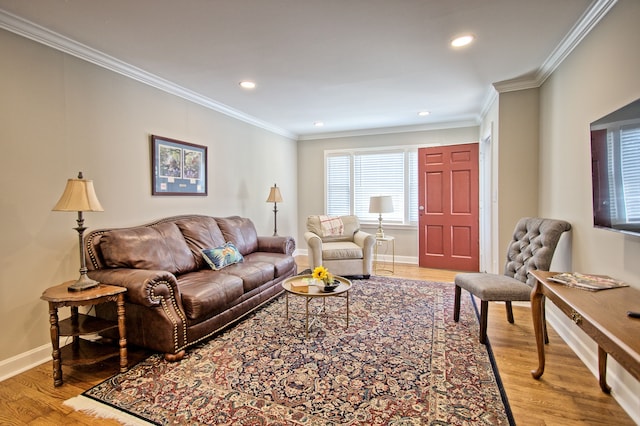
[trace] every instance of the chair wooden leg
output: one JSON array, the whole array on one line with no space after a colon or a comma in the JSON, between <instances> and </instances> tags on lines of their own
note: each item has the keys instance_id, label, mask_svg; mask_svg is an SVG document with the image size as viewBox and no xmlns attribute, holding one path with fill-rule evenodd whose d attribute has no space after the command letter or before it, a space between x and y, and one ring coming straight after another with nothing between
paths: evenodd
<instances>
[{"instance_id":1,"label":"chair wooden leg","mask_svg":"<svg viewBox=\"0 0 640 426\"><path fill-rule=\"evenodd\" d=\"M507 318L508 322L512 324L514 323L514 319L512 307L512 303L511 301L507 301L505 302Z\"/></svg>"},{"instance_id":2,"label":"chair wooden leg","mask_svg":"<svg viewBox=\"0 0 640 426\"><path fill-rule=\"evenodd\" d=\"M460 287L456 285L455 287L454 304L454 321L457 322L459 321L460 308L461 298L461 287Z\"/></svg>"},{"instance_id":3,"label":"chair wooden leg","mask_svg":"<svg viewBox=\"0 0 640 426\"><path fill-rule=\"evenodd\" d=\"M487 333L488 301L481 300L481 309L480 324L479 343L486 344Z\"/></svg>"}]
</instances>

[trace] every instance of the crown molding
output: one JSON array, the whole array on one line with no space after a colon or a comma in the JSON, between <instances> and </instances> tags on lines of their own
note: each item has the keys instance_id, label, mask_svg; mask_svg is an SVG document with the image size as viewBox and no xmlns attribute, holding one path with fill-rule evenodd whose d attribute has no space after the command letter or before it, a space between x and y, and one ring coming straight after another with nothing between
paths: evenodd
<instances>
[{"instance_id":1,"label":"crown molding","mask_svg":"<svg viewBox=\"0 0 640 426\"><path fill-rule=\"evenodd\" d=\"M608 12L617 2L617 0L596 0L591 5L584 13L578 21L550 55L538 70L520 77L512 79L494 83L493 86L499 93L535 88L540 87L553 72Z\"/></svg>"},{"instance_id":2,"label":"crown molding","mask_svg":"<svg viewBox=\"0 0 640 426\"><path fill-rule=\"evenodd\" d=\"M438 130L479 126L480 121L480 117L472 116L474 117L463 117L456 121L438 122L427 124L378 128L371 128L338 132L329 132L310 134L300 134L297 141L315 140L365 136L371 136L388 134L409 133L414 132Z\"/></svg>"},{"instance_id":3,"label":"crown molding","mask_svg":"<svg viewBox=\"0 0 640 426\"><path fill-rule=\"evenodd\" d=\"M148 72L124 62L97 50L14 15L0 9L0 28L4 29L52 48L122 75L137 81L233 118L296 141L298 135L286 130L263 121L223 104Z\"/></svg>"},{"instance_id":4,"label":"crown molding","mask_svg":"<svg viewBox=\"0 0 640 426\"><path fill-rule=\"evenodd\" d=\"M436 123L429 125L366 129L342 132L299 135L263 121L148 72L119 60L104 53L0 9L0 27L6 30L37 42L158 89L257 127L293 140L307 140L429 130L440 129L447 127L460 127L477 125L480 120L476 117L466 117L456 122ZM617 2L617 0L595 0L538 70L519 77L494 83L485 100L480 117L484 116L499 93L536 88L540 87L551 74Z\"/></svg>"}]
</instances>

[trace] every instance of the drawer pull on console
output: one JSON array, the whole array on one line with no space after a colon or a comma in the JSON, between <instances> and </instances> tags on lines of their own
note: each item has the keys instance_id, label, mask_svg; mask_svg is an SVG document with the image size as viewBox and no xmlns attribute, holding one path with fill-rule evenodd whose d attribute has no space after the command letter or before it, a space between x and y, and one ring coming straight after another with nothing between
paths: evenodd
<instances>
[{"instance_id":1,"label":"drawer pull on console","mask_svg":"<svg viewBox=\"0 0 640 426\"><path fill-rule=\"evenodd\" d=\"M572 321L576 324L578 325L580 324L582 320L582 316L577 312L576 311L572 311L570 316Z\"/></svg>"}]
</instances>

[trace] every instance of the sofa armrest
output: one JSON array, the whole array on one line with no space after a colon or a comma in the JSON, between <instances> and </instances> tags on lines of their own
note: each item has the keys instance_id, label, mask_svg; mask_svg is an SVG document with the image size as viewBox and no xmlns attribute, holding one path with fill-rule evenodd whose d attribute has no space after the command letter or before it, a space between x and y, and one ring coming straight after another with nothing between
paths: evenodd
<instances>
[{"instance_id":1,"label":"sofa armrest","mask_svg":"<svg viewBox=\"0 0 640 426\"><path fill-rule=\"evenodd\" d=\"M308 252L309 266L312 270L316 267L322 264L322 249L323 243L321 238L316 234L312 232L308 231L303 234L308 247Z\"/></svg>"},{"instance_id":2,"label":"sofa armrest","mask_svg":"<svg viewBox=\"0 0 640 426\"><path fill-rule=\"evenodd\" d=\"M174 304L182 311L184 311L182 306L181 299L175 276L167 271L120 268L89 271L88 274L91 278L103 283L127 288L126 299L131 303L149 307L161 305L163 299L171 301L172 306Z\"/></svg>"},{"instance_id":3,"label":"sofa armrest","mask_svg":"<svg viewBox=\"0 0 640 426\"><path fill-rule=\"evenodd\" d=\"M292 237L288 236L258 236L258 246L257 251L263 252L280 253L289 255L293 255L296 246L295 241Z\"/></svg>"}]
</instances>

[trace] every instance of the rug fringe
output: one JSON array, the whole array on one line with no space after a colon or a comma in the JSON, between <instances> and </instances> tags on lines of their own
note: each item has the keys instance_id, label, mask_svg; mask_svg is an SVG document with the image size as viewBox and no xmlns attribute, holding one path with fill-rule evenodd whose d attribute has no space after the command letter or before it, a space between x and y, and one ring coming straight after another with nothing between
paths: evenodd
<instances>
[{"instance_id":1,"label":"rug fringe","mask_svg":"<svg viewBox=\"0 0 640 426\"><path fill-rule=\"evenodd\" d=\"M79 395L80 396L73 397L63 402L63 405L70 407L77 411L81 411L94 417L116 420L126 426L143 426L154 425L135 416L128 414L89 398Z\"/></svg>"}]
</instances>

